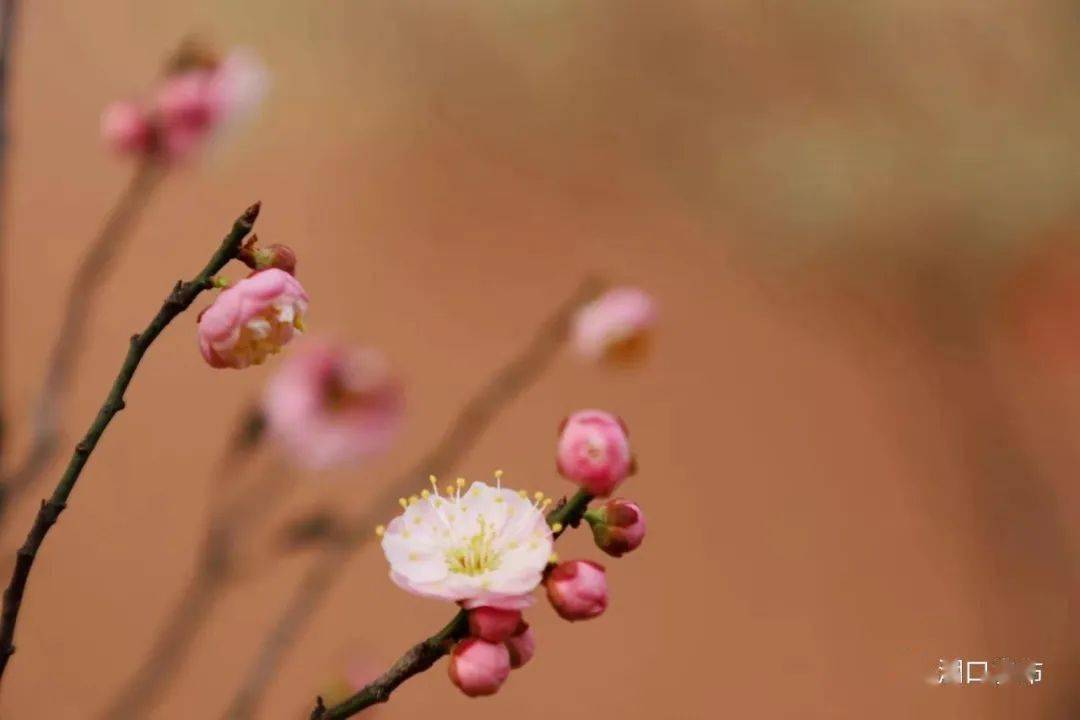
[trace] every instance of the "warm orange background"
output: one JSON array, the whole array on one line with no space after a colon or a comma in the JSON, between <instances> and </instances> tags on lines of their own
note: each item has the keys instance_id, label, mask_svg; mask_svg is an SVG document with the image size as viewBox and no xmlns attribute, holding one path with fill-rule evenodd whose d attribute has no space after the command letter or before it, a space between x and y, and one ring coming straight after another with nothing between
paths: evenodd
<instances>
[{"instance_id":1,"label":"warm orange background","mask_svg":"<svg viewBox=\"0 0 1080 720\"><path fill-rule=\"evenodd\" d=\"M555 424L569 411L589 405L618 411L630 424L642 471L625 490L647 508L651 533L641 551L609 565L613 602L603 619L570 627L541 605L529 614L539 637L538 656L494 698L468 701L447 683L444 664L405 685L380 712L384 718L1065 718L1076 679L1073 614L1080 355L1054 345L1076 331L1075 273L1058 279L1065 290L1046 299L1038 263L1031 284L1009 280L1045 232L1073 241L1077 169L1077 17L1071 3L1047 0L804 2L433 0L153 3L25 2L15 62L11 183L4 237L6 378L17 453L73 266L131 169L99 147L97 117L107 101L149 87L162 60L186 32L255 48L270 66L275 87L259 119L199 162L174 173L152 204L99 304L69 404L68 441L83 431L117 369L129 334L143 326L175 279L194 273L244 206L261 198L260 238L295 246L312 300L311 330L383 347L408 381L409 425L392 454L356 472L296 477L296 490L275 524L324 504L360 510L376 488L434 441L462 401L528 339L534 327L589 271L648 289L662 307L662 325L646 367L613 374L566 356L498 421L461 468L475 478L501 466L510 481L558 494L567 487L552 472ZM237 415L274 368L212 372L198 358L191 312L156 342L35 567L0 704L4 719L93 718L144 655L194 564L215 460ZM451 608L405 595L388 582L383 557L373 545L358 556L284 665L258 717L297 719L353 655L381 668L448 618ZM249 571L217 610L155 719L217 718L311 556L301 552L273 565L271 530L249 539ZM941 688L926 684L941 657L1043 659L1047 678L1041 686ZM58 474L59 463L2 527L3 575L42 494ZM1052 496L1010 479L995 451L1024 453ZM1062 322L1046 333L1014 332L1051 308ZM561 556L598 555L581 533L560 547ZM1048 532L1055 511L1068 534Z\"/></svg>"}]
</instances>

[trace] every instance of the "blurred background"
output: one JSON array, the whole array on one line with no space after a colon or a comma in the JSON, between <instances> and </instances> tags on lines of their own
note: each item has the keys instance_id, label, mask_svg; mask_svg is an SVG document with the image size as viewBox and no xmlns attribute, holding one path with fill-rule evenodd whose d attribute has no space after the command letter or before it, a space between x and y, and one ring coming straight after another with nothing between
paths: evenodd
<instances>
[{"instance_id":1,"label":"blurred background","mask_svg":"<svg viewBox=\"0 0 1080 720\"><path fill-rule=\"evenodd\" d=\"M217 718L225 710L315 550L281 551L280 527L319 509L359 511L439 437L461 404L528 341L536 327L590 273L647 289L662 311L651 355L642 367L615 372L562 353L540 380L506 408L461 463L461 473L477 480L502 467L511 483L560 495L569 487L552 470L559 419L582 406L614 410L628 421L641 470L624 489L647 510L651 533L640 551L609 565L612 603L603 619L570 626L540 603L528 616L538 635L538 655L493 698L469 701L446 682L445 663L405 684L377 714L383 718L1070 718L1080 713L1080 639L1075 612L1080 411L1079 7L1069 0L622 1L525 0L105 3L23 3L14 57L11 104L12 139L3 249L4 367L13 456L28 444L31 410L76 262L133 169L101 148L98 117L108 101L144 91L184 35L254 49L268 65L273 87L257 119L163 180L94 310L65 413L65 448L82 433L113 379L130 334L144 325L174 281L199 269L232 220L255 199L264 201L258 236L297 249L314 332L383 348L406 382L408 422L392 452L353 471L288 473L289 497L257 531L246 532L238 572L155 706L140 718ZM193 573L227 438L275 365L239 372L209 370L197 354L194 311L179 318L153 347L34 569L0 703L3 718L97 718L143 660ZM313 699L357 665L378 671L449 618L448 606L406 595L388 581L383 556L373 544L355 555L273 677L256 718L307 718ZM939 659L1002 656L1045 662L1044 682L1034 686L937 686ZM4 520L4 571L62 465L59 461ZM560 542L561 557L599 556L585 532ZM280 472L269 449L244 467L245 478Z\"/></svg>"}]
</instances>

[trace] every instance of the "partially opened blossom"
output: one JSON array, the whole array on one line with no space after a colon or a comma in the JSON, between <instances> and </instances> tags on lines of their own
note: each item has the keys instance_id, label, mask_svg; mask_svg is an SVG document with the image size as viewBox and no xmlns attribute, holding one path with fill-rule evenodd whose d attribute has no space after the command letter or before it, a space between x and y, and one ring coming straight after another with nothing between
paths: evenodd
<instances>
[{"instance_id":1,"label":"partially opened blossom","mask_svg":"<svg viewBox=\"0 0 1080 720\"><path fill-rule=\"evenodd\" d=\"M605 571L601 565L587 560L576 560L561 563L550 572L545 580L545 584L549 600L559 615L566 620L575 621L595 618L604 612L608 603L608 598Z\"/></svg>"},{"instance_id":2,"label":"partially opened blossom","mask_svg":"<svg viewBox=\"0 0 1080 720\"><path fill-rule=\"evenodd\" d=\"M461 603L466 609L486 606L508 609L520 609L532 604L531 593L541 582L544 569L552 553L553 536L542 512L548 502L538 496L534 503L524 494L476 481L463 493L464 479L441 495L433 478L434 493L425 490L418 496L401 500L404 512L382 529L382 547L391 567L391 580L413 594Z\"/></svg>"},{"instance_id":3,"label":"partially opened blossom","mask_svg":"<svg viewBox=\"0 0 1080 720\"><path fill-rule=\"evenodd\" d=\"M509 677L511 666L509 650L501 643L493 643L476 638L468 638L456 644L452 652L449 665L449 675L453 683L467 695L471 697L493 695Z\"/></svg>"},{"instance_id":4,"label":"partially opened blossom","mask_svg":"<svg viewBox=\"0 0 1080 720\"><path fill-rule=\"evenodd\" d=\"M600 410L584 410L572 414L563 423L558 440L556 462L560 474L576 483L594 496L607 496L633 471L633 459L625 426L617 416Z\"/></svg>"},{"instance_id":5,"label":"partially opened blossom","mask_svg":"<svg viewBox=\"0 0 1080 720\"><path fill-rule=\"evenodd\" d=\"M296 463L307 467L322 468L358 461L386 450L396 436L401 424L404 404L401 386L381 352L370 348L344 346L326 342L314 342L289 355L267 386L262 403L268 431Z\"/></svg>"},{"instance_id":6,"label":"partially opened blossom","mask_svg":"<svg viewBox=\"0 0 1080 720\"><path fill-rule=\"evenodd\" d=\"M303 318L308 308L308 296L298 281L291 275L281 270L273 268L253 274L221 292L212 305L203 312L198 322L198 337L202 354L207 363L216 368L242 368L263 363L268 356L276 353L293 338L294 334L304 329Z\"/></svg>"},{"instance_id":7,"label":"partially opened blossom","mask_svg":"<svg viewBox=\"0 0 1080 720\"><path fill-rule=\"evenodd\" d=\"M535 638L532 630L528 624L522 621L514 635L507 639L504 643L509 652L511 668L516 669L521 667L528 663L534 655L535 649Z\"/></svg>"},{"instance_id":8,"label":"partially opened blossom","mask_svg":"<svg viewBox=\"0 0 1080 720\"><path fill-rule=\"evenodd\" d=\"M636 288L623 287L610 290L580 310L574 319L572 331L574 344L578 352L588 358L596 360L607 360L619 363L630 363L641 358L646 348L649 334L655 324L656 314L655 304L648 294Z\"/></svg>"}]
</instances>

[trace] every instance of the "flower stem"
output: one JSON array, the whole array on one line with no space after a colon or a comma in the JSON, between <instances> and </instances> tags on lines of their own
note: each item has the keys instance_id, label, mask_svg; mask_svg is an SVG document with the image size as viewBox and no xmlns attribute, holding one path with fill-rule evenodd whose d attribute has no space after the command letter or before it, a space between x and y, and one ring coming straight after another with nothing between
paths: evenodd
<instances>
[{"instance_id":1,"label":"flower stem","mask_svg":"<svg viewBox=\"0 0 1080 720\"><path fill-rule=\"evenodd\" d=\"M11 579L4 593L0 622L0 680L15 649L13 639L26 585L36 556L47 534L64 508L89 458L113 417L125 407L124 395L146 351L168 324L191 305L199 294L210 287L210 278L234 258L244 237L249 233L259 212L259 204L255 203L239 218L203 270L190 282L177 282L156 315L142 332L131 337L128 352L110 391L82 440L77 444L68 465L48 500L43 501L24 544L17 553Z\"/></svg>"},{"instance_id":2,"label":"flower stem","mask_svg":"<svg viewBox=\"0 0 1080 720\"><path fill-rule=\"evenodd\" d=\"M310 720L342 720L353 716L370 706L388 701L393 691L410 678L432 667L436 661L451 651L455 643L468 635L468 613L463 610L457 613L452 620L437 633L410 648L388 671L342 702L330 708L326 708L321 697L316 699L316 706L310 716ZM550 526L561 524L563 529L556 533L556 538L569 527L577 527L593 496L583 491L578 492L549 513L546 520Z\"/></svg>"}]
</instances>

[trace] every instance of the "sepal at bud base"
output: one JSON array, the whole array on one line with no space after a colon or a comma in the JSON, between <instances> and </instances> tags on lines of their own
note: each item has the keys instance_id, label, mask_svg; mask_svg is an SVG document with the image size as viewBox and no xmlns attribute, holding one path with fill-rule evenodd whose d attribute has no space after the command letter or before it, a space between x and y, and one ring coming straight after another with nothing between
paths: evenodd
<instances>
[{"instance_id":1,"label":"sepal at bud base","mask_svg":"<svg viewBox=\"0 0 1080 720\"><path fill-rule=\"evenodd\" d=\"M586 511L584 518L590 524L596 545L608 555L618 557L639 547L646 533L646 527L644 515L640 507L634 502L620 498L612 498L597 508Z\"/></svg>"}]
</instances>

